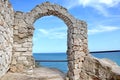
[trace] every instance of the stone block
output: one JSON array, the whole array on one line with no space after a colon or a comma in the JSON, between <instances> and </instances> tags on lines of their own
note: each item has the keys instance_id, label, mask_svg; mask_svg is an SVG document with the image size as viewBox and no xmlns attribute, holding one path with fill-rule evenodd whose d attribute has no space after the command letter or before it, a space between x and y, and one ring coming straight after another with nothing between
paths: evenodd
<instances>
[{"instance_id":1,"label":"stone block","mask_svg":"<svg viewBox=\"0 0 120 80\"><path fill-rule=\"evenodd\" d=\"M26 37L27 34L20 33L18 34L19 38L23 38Z\"/></svg>"},{"instance_id":2,"label":"stone block","mask_svg":"<svg viewBox=\"0 0 120 80\"><path fill-rule=\"evenodd\" d=\"M10 66L10 71L12 72L16 72L17 70L16 66L12 66L11 68Z\"/></svg>"},{"instance_id":3,"label":"stone block","mask_svg":"<svg viewBox=\"0 0 120 80\"><path fill-rule=\"evenodd\" d=\"M27 46L28 48L32 47L32 43L28 42L25 43L24 42L22 46L26 48Z\"/></svg>"},{"instance_id":4,"label":"stone block","mask_svg":"<svg viewBox=\"0 0 120 80\"><path fill-rule=\"evenodd\" d=\"M3 26L4 25L4 21L0 21L0 26Z\"/></svg>"},{"instance_id":5,"label":"stone block","mask_svg":"<svg viewBox=\"0 0 120 80\"><path fill-rule=\"evenodd\" d=\"M13 44L13 47L17 48L21 48L23 46L20 44Z\"/></svg>"},{"instance_id":6,"label":"stone block","mask_svg":"<svg viewBox=\"0 0 120 80\"><path fill-rule=\"evenodd\" d=\"M28 42L32 42L32 38L28 38Z\"/></svg>"},{"instance_id":7,"label":"stone block","mask_svg":"<svg viewBox=\"0 0 120 80\"><path fill-rule=\"evenodd\" d=\"M29 31L27 29L23 27L24 28L20 28L19 27L18 32L22 34L24 33L27 33Z\"/></svg>"},{"instance_id":8,"label":"stone block","mask_svg":"<svg viewBox=\"0 0 120 80\"><path fill-rule=\"evenodd\" d=\"M21 54L23 56L32 56L32 52L23 52L25 53Z\"/></svg>"},{"instance_id":9,"label":"stone block","mask_svg":"<svg viewBox=\"0 0 120 80\"><path fill-rule=\"evenodd\" d=\"M5 39L3 35L0 35L0 43L2 43L6 40Z\"/></svg>"},{"instance_id":10,"label":"stone block","mask_svg":"<svg viewBox=\"0 0 120 80\"><path fill-rule=\"evenodd\" d=\"M14 52L14 56L17 57L22 55L21 52Z\"/></svg>"},{"instance_id":11,"label":"stone block","mask_svg":"<svg viewBox=\"0 0 120 80\"><path fill-rule=\"evenodd\" d=\"M26 52L27 50L27 48L15 48L15 51L20 52Z\"/></svg>"},{"instance_id":12,"label":"stone block","mask_svg":"<svg viewBox=\"0 0 120 80\"><path fill-rule=\"evenodd\" d=\"M17 25L13 27L15 29L13 30L18 30L18 26Z\"/></svg>"},{"instance_id":13,"label":"stone block","mask_svg":"<svg viewBox=\"0 0 120 80\"><path fill-rule=\"evenodd\" d=\"M2 26L0 26L0 31L5 31L5 28Z\"/></svg>"},{"instance_id":14,"label":"stone block","mask_svg":"<svg viewBox=\"0 0 120 80\"><path fill-rule=\"evenodd\" d=\"M21 60L26 61L26 57L24 56L20 56L19 55L18 60L23 61Z\"/></svg>"},{"instance_id":15,"label":"stone block","mask_svg":"<svg viewBox=\"0 0 120 80\"><path fill-rule=\"evenodd\" d=\"M13 65L17 64L17 62L15 58L13 60L12 58L12 63Z\"/></svg>"}]
</instances>

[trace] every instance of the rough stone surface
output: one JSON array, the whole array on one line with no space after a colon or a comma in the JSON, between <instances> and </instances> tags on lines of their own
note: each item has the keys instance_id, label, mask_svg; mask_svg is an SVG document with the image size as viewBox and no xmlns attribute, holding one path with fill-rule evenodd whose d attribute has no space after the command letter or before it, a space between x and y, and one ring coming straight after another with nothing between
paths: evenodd
<instances>
[{"instance_id":1,"label":"rough stone surface","mask_svg":"<svg viewBox=\"0 0 120 80\"><path fill-rule=\"evenodd\" d=\"M119 66L114 62L110 61L112 60L104 59L98 59L91 56L92 57L88 56L86 57L85 58L85 59L83 63L83 67L82 70L84 73L85 74L80 74L82 78L82 80L87 80L85 79L92 80L120 80L120 66Z\"/></svg>"},{"instance_id":2,"label":"rough stone surface","mask_svg":"<svg viewBox=\"0 0 120 80\"><path fill-rule=\"evenodd\" d=\"M65 74L62 72L56 69L41 67L39 68L31 70L33 71L29 71L26 73L12 73L8 72L6 75L1 78L1 80L65 80Z\"/></svg>"},{"instance_id":3,"label":"rough stone surface","mask_svg":"<svg viewBox=\"0 0 120 80\"><path fill-rule=\"evenodd\" d=\"M8 70L11 62L12 54L13 39L13 28L14 18L14 14L13 9L8 1L9 0L0 0L0 77L5 74Z\"/></svg>"},{"instance_id":4,"label":"rough stone surface","mask_svg":"<svg viewBox=\"0 0 120 80\"><path fill-rule=\"evenodd\" d=\"M13 72L20 72L25 70L23 69L29 69L34 68L34 60L32 58L32 40L34 28L33 25L36 20L42 17L52 15L58 17L63 20L68 27L68 34L67 38L68 42L68 47L67 51L68 59L72 61L68 62L69 72L68 76L69 76L71 80L75 77L76 78L73 74L79 75L80 71L77 73L73 71L77 71L82 67L76 67L76 63L77 64L81 63L82 65L82 60L80 60L78 61L78 59L82 59L88 54L87 45L87 26L85 22L74 18L73 16L68 13L67 9L66 9L61 6L55 4L51 4L48 2L47 2L39 5L38 5L33 9L29 12L27 13L19 12L15 12L15 18L14 33L13 31L14 36L13 41L14 39L13 51L13 55L12 64L10 70ZM21 65L22 66L22 70L20 67L21 70L19 70L19 66L17 65ZM78 62L76 62L77 60ZM85 43L82 43L83 42Z\"/></svg>"},{"instance_id":5,"label":"rough stone surface","mask_svg":"<svg viewBox=\"0 0 120 80\"><path fill-rule=\"evenodd\" d=\"M120 67L108 60L101 60L94 58L89 55L88 45L87 36L87 24L83 21L79 20L75 18L71 15L69 13L65 8L61 6L56 4L52 4L48 2L46 2L36 6L36 7L29 12L25 13L19 11L13 12L13 10L11 6L8 1L9 0L0 0L0 77L5 74L8 69L12 72L22 72L34 70L35 64L32 54L32 40L34 28L33 25L36 20L42 17L52 15L57 17L63 20L65 24L66 24L68 28L67 33L67 49L68 63L68 67L69 69L67 75L68 76L67 80L120 80L120 70L119 72ZM25 73L31 73L28 75L32 76L31 72L27 72ZM35 79L37 80L37 75ZM11 62L11 66L10 64ZM10 65L10 69L9 67Z\"/></svg>"}]
</instances>

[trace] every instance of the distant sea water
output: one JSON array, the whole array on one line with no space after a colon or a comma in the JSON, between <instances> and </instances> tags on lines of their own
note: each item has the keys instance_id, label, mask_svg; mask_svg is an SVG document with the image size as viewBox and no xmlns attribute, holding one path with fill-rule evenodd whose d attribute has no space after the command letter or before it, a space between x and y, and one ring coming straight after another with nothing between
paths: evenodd
<instances>
[{"instance_id":1,"label":"distant sea water","mask_svg":"<svg viewBox=\"0 0 120 80\"><path fill-rule=\"evenodd\" d=\"M67 56L66 53L33 53L33 55L36 61L37 60L67 60ZM110 53L106 52L108 53L91 53L94 57L101 58L107 58L115 62L120 66L120 52L108 52ZM66 73L68 71L67 62L42 62L38 63L42 66L43 66L51 68L56 68Z\"/></svg>"}]
</instances>

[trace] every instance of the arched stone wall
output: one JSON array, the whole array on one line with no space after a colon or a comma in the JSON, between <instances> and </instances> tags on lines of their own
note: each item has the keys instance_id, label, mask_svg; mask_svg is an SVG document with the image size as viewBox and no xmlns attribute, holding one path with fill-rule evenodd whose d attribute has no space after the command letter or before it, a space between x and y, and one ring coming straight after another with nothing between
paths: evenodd
<instances>
[{"instance_id":1,"label":"arched stone wall","mask_svg":"<svg viewBox=\"0 0 120 80\"><path fill-rule=\"evenodd\" d=\"M15 12L15 17L14 34L14 39L13 54L13 58L11 67L11 71L16 72L16 71L19 72L25 69L29 69L34 68L34 60L32 56L32 40L34 28L33 27L34 22L38 19L44 16L53 15L57 17L58 17L63 20L68 27L67 38L67 47L68 63L69 70L68 72L68 76L70 79L71 80L79 80L80 78L80 76L82 64L84 61L84 57L88 55L87 37L87 26L85 22L77 19L73 17L73 16L69 14L67 10L61 6L53 4L51 4L48 2L44 3L40 5L37 5L34 9L27 13L19 12Z\"/></svg>"},{"instance_id":2,"label":"arched stone wall","mask_svg":"<svg viewBox=\"0 0 120 80\"><path fill-rule=\"evenodd\" d=\"M113 62L112 62L109 60L99 59L91 57L93 56L88 55L87 36L87 26L85 22L77 19L70 15L66 9L60 6L55 4L51 4L48 2L42 4L35 7L34 9L27 13L19 12L14 12L8 0L0 0L0 11L1 9L0 16L0 78L9 70L13 71L14 72L20 72L24 71L24 72L28 69L28 71L32 71L29 69L33 69L35 64L34 65L34 60L32 54L32 41L33 33L34 29L33 24L37 19L48 15L53 15L58 17L63 20L68 27L67 38L67 43L68 48L67 49L68 60L68 65L69 69L68 74L69 79L66 80L120 80L120 67ZM11 60L12 58L12 62Z\"/></svg>"}]
</instances>

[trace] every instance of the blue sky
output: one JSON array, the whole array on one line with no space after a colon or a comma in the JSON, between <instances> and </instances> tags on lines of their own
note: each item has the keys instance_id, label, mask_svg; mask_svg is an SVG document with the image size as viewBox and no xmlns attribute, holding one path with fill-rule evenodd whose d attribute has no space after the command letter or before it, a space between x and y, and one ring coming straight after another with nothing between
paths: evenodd
<instances>
[{"instance_id":1,"label":"blue sky","mask_svg":"<svg viewBox=\"0 0 120 80\"><path fill-rule=\"evenodd\" d=\"M69 13L78 19L86 21L88 25L88 41L89 49L90 51L107 50L115 50L120 49L120 36L119 38L120 32L120 0L47 0L48 1L52 3L55 3L61 5L66 8L68 9ZM43 52L66 52L67 46L67 27L63 21L58 18L54 16L46 16L37 20L34 24L35 29L33 38L33 42L34 46L33 47L33 51L34 53ZM15 11L19 11L28 12L34 8L37 4L40 4L46 1L46 0L11 0L10 1Z\"/></svg>"}]
</instances>

